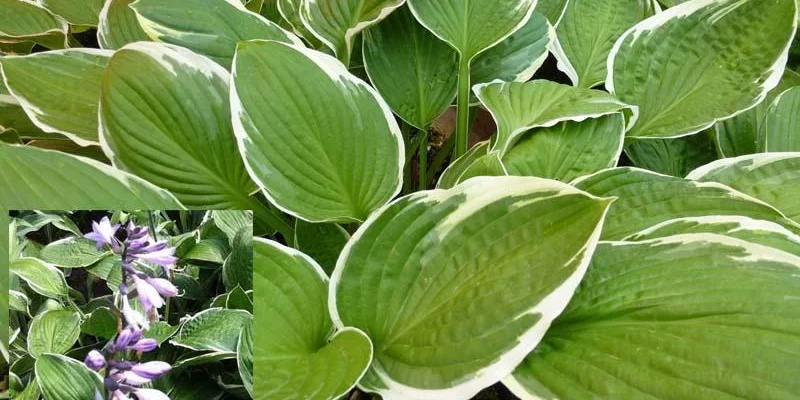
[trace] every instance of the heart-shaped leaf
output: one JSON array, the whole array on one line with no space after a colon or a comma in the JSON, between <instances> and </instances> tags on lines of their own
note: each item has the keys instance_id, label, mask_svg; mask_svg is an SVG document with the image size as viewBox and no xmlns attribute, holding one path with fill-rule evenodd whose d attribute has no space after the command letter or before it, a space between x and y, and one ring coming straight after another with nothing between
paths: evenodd
<instances>
[{"instance_id":1,"label":"heart-shaped leaf","mask_svg":"<svg viewBox=\"0 0 800 400\"><path fill-rule=\"evenodd\" d=\"M704 233L676 235L648 241L600 243L589 270L566 311L555 321L542 342L504 383L520 398L675 399L793 398L800 396L800 365L796 361L800 346L800 283L800 258L772 248L718 235Z\"/></svg>"},{"instance_id":2,"label":"heart-shaped leaf","mask_svg":"<svg viewBox=\"0 0 800 400\"><path fill-rule=\"evenodd\" d=\"M764 125L764 145L767 152L800 152L800 87L793 87L780 94L769 108Z\"/></svg>"},{"instance_id":3,"label":"heart-shaped leaf","mask_svg":"<svg viewBox=\"0 0 800 400\"><path fill-rule=\"evenodd\" d=\"M107 253L101 250L97 250L95 242L85 239L72 236L58 240L45 246L40 253L39 258L46 262L62 267L85 267L93 264L99 261L105 257Z\"/></svg>"},{"instance_id":4,"label":"heart-shaped leaf","mask_svg":"<svg viewBox=\"0 0 800 400\"><path fill-rule=\"evenodd\" d=\"M28 352L32 357L37 358L46 353L63 354L70 350L77 341L80 333L81 318L77 312L64 310L51 310L38 315L33 320L28 331L27 342Z\"/></svg>"},{"instance_id":5,"label":"heart-shaped leaf","mask_svg":"<svg viewBox=\"0 0 800 400\"><path fill-rule=\"evenodd\" d=\"M474 90L481 103L489 110L498 126L498 130L492 149L500 152L502 156L510 149L523 133L537 127L549 127L563 121L580 121L618 112L628 107L607 93L598 90L582 89L544 80L535 80L530 82L520 83L495 82L475 86ZM635 112L631 119L635 120Z\"/></svg>"},{"instance_id":6,"label":"heart-shaped leaf","mask_svg":"<svg viewBox=\"0 0 800 400\"><path fill-rule=\"evenodd\" d=\"M0 191L0 207L7 209L72 209L77 205L90 209L172 209L183 208L171 194L141 179L96 161L52 151L20 146L11 146L0 144L0 186L14 189ZM59 190L51 190L56 185Z\"/></svg>"},{"instance_id":7,"label":"heart-shaped leaf","mask_svg":"<svg viewBox=\"0 0 800 400\"><path fill-rule=\"evenodd\" d=\"M403 7L394 12L378 25L365 31L363 49L365 67L372 83L397 115L410 124L420 129L425 129L448 108L455 98L457 87L457 67L456 53L447 45L419 24L407 8Z\"/></svg>"},{"instance_id":8,"label":"heart-shaped leaf","mask_svg":"<svg viewBox=\"0 0 800 400\"><path fill-rule=\"evenodd\" d=\"M580 178L572 183L578 188L598 196L613 196L618 198L609 211L602 236L603 240L622 240L626 237L659 223L676 218L715 215L738 215L775 222L784 226L791 230L800 232L800 226L789 220L772 206L722 184L710 182L701 182L663 175L635 168L626 167L605 170L592 175Z\"/></svg>"},{"instance_id":9,"label":"heart-shaped leaf","mask_svg":"<svg viewBox=\"0 0 800 400\"><path fill-rule=\"evenodd\" d=\"M269 199L281 209L300 218L313 222L364 220L375 209L386 203L398 193L401 187L404 152L403 140L398 126L389 108L373 88L347 72L343 65L331 57L319 52L277 42L253 41L240 43L234 62L231 96L235 132L239 141L240 150L251 174Z\"/></svg>"},{"instance_id":10,"label":"heart-shaped leaf","mask_svg":"<svg viewBox=\"0 0 800 400\"><path fill-rule=\"evenodd\" d=\"M47 132L62 134L82 146L98 143L97 111L97 103L103 71L108 62L111 52L92 49L68 49L41 53L25 56L11 56L3 57L0 63L5 81L10 93L18 100L29 117L38 127Z\"/></svg>"},{"instance_id":11,"label":"heart-shaped leaf","mask_svg":"<svg viewBox=\"0 0 800 400\"><path fill-rule=\"evenodd\" d=\"M48 400L82 400L95 399L96 392L103 393L105 389L103 388L102 379L98 374L87 367L81 362L65 356L53 354L45 354L37 359L35 364L36 380L44 398Z\"/></svg>"},{"instance_id":12,"label":"heart-shaped leaf","mask_svg":"<svg viewBox=\"0 0 800 400\"><path fill-rule=\"evenodd\" d=\"M255 39L274 40L292 44L303 45L298 38L262 16L249 10L238 0L172 0L167 2L160 0L137 0L129 6L135 11L144 30L152 39L181 46L208 57L226 67L230 66L236 47L237 42Z\"/></svg>"},{"instance_id":13,"label":"heart-shaped leaf","mask_svg":"<svg viewBox=\"0 0 800 400\"><path fill-rule=\"evenodd\" d=\"M134 11L128 6L136 0L106 0L105 4L100 12L97 33L98 42L101 48L115 50L121 48L130 43L148 40L148 36L141 27Z\"/></svg>"},{"instance_id":14,"label":"heart-shaped leaf","mask_svg":"<svg viewBox=\"0 0 800 400\"><path fill-rule=\"evenodd\" d=\"M405 0L312 0L303 0L300 6L300 17L305 27L335 53L344 64L348 66L351 55L353 38L364 29L382 20L394 10L404 4Z\"/></svg>"},{"instance_id":15,"label":"heart-shaped leaf","mask_svg":"<svg viewBox=\"0 0 800 400\"><path fill-rule=\"evenodd\" d=\"M172 344L198 351L210 351L228 353L235 353L240 333L243 328L253 318L251 313L241 310L232 310L217 308L211 308L195 314L183 323L176 337L171 340Z\"/></svg>"},{"instance_id":16,"label":"heart-shaped leaf","mask_svg":"<svg viewBox=\"0 0 800 400\"><path fill-rule=\"evenodd\" d=\"M796 222L800 223L800 152L793 153L767 153L724 159L699 168L691 172L686 178L706 182L718 182L759 199L775 207L788 217Z\"/></svg>"},{"instance_id":17,"label":"heart-shaped leaf","mask_svg":"<svg viewBox=\"0 0 800 400\"><path fill-rule=\"evenodd\" d=\"M256 188L247 173L238 152L231 123L228 99L228 72L209 59L177 46L148 42L138 42L127 46L116 52L109 62L103 82L100 103L100 124L104 150L116 165L172 192L188 207L207 207L213 209L264 209L250 194ZM175 99L166 103L158 99Z\"/></svg>"},{"instance_id":18,"label":"heart-shaped leaf","mask_svg":"<svg viewBox=\"0 0 800 400\"><path fill-rule=\"evenodd\" d=\"M11 262L9 266L9 272L26 282L33 291L47 297L55 299L61 299L67 296L68 290L63 273L56 268L45 263L40 260L32 258L20 258Z\"/></svg>"},{"instance_id":19,"label":"heart-shaped leaf","mask_svg":"<svg viewBox=\"0 0 800 400\"><path fill-rule=\"evenodd\" d=\"M257 400L278 399L305 399L334 400L348 392L364 374L372 357L372 344L360 330L346 328L334 333L327 306L328 292L328 279L321 267L305 254L268 240L256 239L254 246L254 270L255 292L259 293L255 303L255 330L259 333L254 342L254 390Z\"/></svg>"},{"instance_id":20,"label":"heart-shaped leaf","mask_svg":"<svg viewBox=\"0 0 800 400\"><path fill-rule=\"evenodd\" d=\"M598 198L556 181L519 177L473 178L452 189L421 192L404 197L377 212L358 230L342 253L331 281L331 313L336 326L354 326L366 332L375 345L373 363L360 386L385 398L442 399L466 400L509 373L536 345L553 319L563 310L582 276L597 242L605 213L611 200Z\"/></svg>"},{"instance_id":21,"label":"heart-shaped leaf","mask_svg":"<svg viewBox=\"0 0 800 400\"><path fill-rule=\"evenodd\" d=\"M63 48L66 42L67 23L51 13L38 3L30 1L10 0L0 0L0 9L5 10L0 16L0 38L16 40L25 39L33 41L40 41L44 40L43 44L52 45Z\"/></svg>"},{"instance_id":22,"label":"heart-shaped leaf","mask_svg":"<svg viewBox=\"0 0 800 400\"><path fill-rule=\"evenodd\" d=\"M575 86L591 88L605 81L607 74L607 58L615 42L624 32L637 23L655 14L656 10L654 0L605 0L601 1L585 0L570 0L557 27L559 47L554 53L559 65L570 78Z\"/></svg>"},{"instance_id":23,"label":"heart-shaped leaf","mask_svg":"<svg viewBox=\"0 0 800 400\"><path fill-rule=\"evenodd\" d=\"M579 122L565 121L551 127L534 129L524 134L502 159L506 171L509 175L542 177L567 182L584 175L590 174L614 166L621 153L625 129L625 121L622 113L617 113Z\"/></svg>"},{"instance_id":24,"label":"heart-shaped leaf","mask_svg":"<svg viewBox=\"0 0 800 400\"><path fill-rule=\"evenodd\" d=\"M100 12L104 4L104 0L41 0L42 5L54 14L59 16L68 22L72 25L94 26L98 26L99 16Z\"/></svg>"},{"instance_id":25,"label":"heart-shaped leaf","mask_svg":"<svg viewBox=\"0 0 800 400\"><path fill-rule=\"evenodd\" d=\"M696 133L710 127L717 121L731 117L758 104L778 82L785 67L788 49L797 26L796 11L797 6L794 0L755 1L727 0L697 0L676 6L643 21L627 31L615 44L608 58L609 73L606 82L607 89L621 100L639 107L640 116L627 135L631 137L662 138L679 137Z\"/></svg>"}]
</instances>

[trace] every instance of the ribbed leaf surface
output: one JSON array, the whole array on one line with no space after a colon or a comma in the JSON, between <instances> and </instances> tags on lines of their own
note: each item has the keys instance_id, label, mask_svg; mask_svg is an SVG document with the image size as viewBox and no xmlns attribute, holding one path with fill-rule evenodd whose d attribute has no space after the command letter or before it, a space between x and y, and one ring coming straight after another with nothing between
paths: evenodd
<instances>
[{"instance_id":1,"label":"ribbed leaf surface","mask_svg":"<svg viewBox=\"0 0 800 400\"><path fill-rule=\"evenodd\" d=\"M771 152L800 152L800 87L794 87L784 92L777 97L769 109L764 126L764 141L766 151Z\"/></svg>"},{"instance_id":2,"label":"ribbed leaf surface","mask_svg":"<svg viewBox=\"0 0 800 400\"><path fill-rule=\"evenodd\" d=\"M148 40L148 36L141 27L134 11L128 6L136 0L106 0L105 4L100 14L97 34L98 42L101 48L116 50L130 43Z\"/></svg>"}]
</instances>

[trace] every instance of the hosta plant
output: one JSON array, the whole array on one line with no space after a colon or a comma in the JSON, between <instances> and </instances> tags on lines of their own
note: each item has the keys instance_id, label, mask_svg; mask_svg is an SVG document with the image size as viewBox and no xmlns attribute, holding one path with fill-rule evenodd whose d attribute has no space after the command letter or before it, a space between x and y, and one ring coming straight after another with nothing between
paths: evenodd
<instances>
[{"instance_id":1,"label":"hosta plant","mask_svg":"<svg viewBox=\"0 0 800 400\"><path fill-rule=\"evenodd\" d=\"M800 63L797 0L105 0L0 0L0 40L2 44L0 100L0 206L7 209L96 209L253 210L253 325L241 333L253 356L241 362L240 375L223 373L195 387L194 398L207 398L207 388L260 399L364 399L407 400L528 399L790 399L800 397L800 201ZM120 337L76 368L104 367L135 341ZM231 256L202 260L221 267L222 285ZM128 289L149 278L132 274ZM216 225L231 240L230 225ZM173 380L173 370L155 382Z\"/></svg>"},{"instance_id":2,"label":"hosta plant","mask_svg":"<svg viewBox=\"0 0 800 400\"><path fill-rule=\"evenodd\" d=\"M7 389L12 398L67 400L79 399L138 400L186 399L202 397L212 399L252 398L252 215L245 211L177 212L150 211L140 212L63 212L13 211L8 225L10 272L10 378Z\"/></svg>"}]
</instances>

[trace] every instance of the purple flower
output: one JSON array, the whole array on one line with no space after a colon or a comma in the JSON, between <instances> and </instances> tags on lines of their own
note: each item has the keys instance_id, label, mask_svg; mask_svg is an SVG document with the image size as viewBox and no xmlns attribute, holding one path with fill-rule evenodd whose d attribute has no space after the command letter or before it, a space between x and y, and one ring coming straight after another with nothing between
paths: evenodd
<instances>
[{"instance_id":1,"label":"purple flower","mask_svg":"<svg viewBox=\"0 0 800 400\"><path fill-rule=\"evenodd\" d=\"M111 245L117 252L118 246L114 236L121 225L117 224L112 226L108 217L103 217L99 223L92 221L92 227L93 231L83 236L86 238L95 241L98 250L102 248L105 245Z\"/></svg>"},{"instance_id":2,"label":"purple flower","mask_svg":"<svg viewBox=\"0 0 800 400\"><path fill-rule=\"evenodd\" d=\"M139 329L145 329L149 328L149 324L146 318L140 313L132 308L126 295L121 296L122 302L122 307L121 311L126 321L129 325L134 326Z\"/></svg>"},{"instance_id":3,"label":"purple flower","mask_svg":"<svg viewBox=\"0 0 800 400\"><path fill-rule=\"evenodd\" d=\"M130 370L137 375L149 379L153 379L157 378L171 370L171 366L167 363L162 361L152 361L134 365Z\"/></svg>"},{"instance_id":4,"label":"purple flower","mask_svg":"<svg viewBox=\"0 0 800 400\"><path fill-rule=\"evenodd\" d=\"M178 260L178 258L174 256L175 252L175 249L164 245L167 243L159 243L143 248L141 253L132 254L138 259L162 266L169 267L175 264ZM157 249L152 251L148 250L149 248Z\"/></svg>"},{"instance_id":5,"label":"purple flower","mask_svg":"<svg viewBox=\"0 0 800 400\"><path fill-rule=\"evenodd\" d=\"M178 295L178 291L177 287L168 280L161 278L146 278L146 281L161 295L165 297L174 297Z\"/></svg>"},{"instance_id":6,"label":"purple flower","mask_svg":"<svg viewBox=\"0 0 800 400\"><path fill-rule=\"evenodd\" d=\"M169 397L161 391L154 389L136 389L134 392L139 400L169 400Z\"/></svg>"},{"instance_id":7,"label":"purple flower","mask_svg":"<svg viewBox=\"0 0 800 400\"><path fill-rule=\"evenodd\" d=\"M85 365L94 371L98 371L104 367L105 367L106 363L105 357L99 351L95 350L91 350L87 355L84 361Z\"/></svg>"},{"instance_id":8,"label":"purple flower","mask_svg":"<svg viewBox=\"0 0 800 400\"><path fill-rule=\"evenodd\" d=\"M142 336L142 331L132 326L128 326L119 333L115 342L116 349L123 349L128 347L132 342L136 342L140 340Z\"/></svg>"},{"instance_id":9,"label":"purple flower","mask_svg":"<svg viewBox=\"0 0 800 400\"><path fill-rule=\"evenodd\" d=\"M129 348L139 352L150 352L158 347L158 342L153 339L141 339Z\"/></svg>"},{"instance_id":10,"label":"purple flower","mask_svg":"<svg viewBox=\"0 0 800 400\"><path fill-rule=\"evenodd\" d=\"M118 379L120 379L129 385L138 386L144 385L148 383L153 379L144 377L135 373L131 371L124 371L117 374Z\"/></svg>"},{"instance_id":11,"label":"purple flower","mask_svg":"<svg viewBox=\"0 0 800 400\"><path fill-rule=\"evenodd\" d=\"M164 300L159 293L151 284L135 275L131 275L135 285L139 300L146 312L150 312L151 310L161 308L164 304Z\"/></svg>"}]
</instances>

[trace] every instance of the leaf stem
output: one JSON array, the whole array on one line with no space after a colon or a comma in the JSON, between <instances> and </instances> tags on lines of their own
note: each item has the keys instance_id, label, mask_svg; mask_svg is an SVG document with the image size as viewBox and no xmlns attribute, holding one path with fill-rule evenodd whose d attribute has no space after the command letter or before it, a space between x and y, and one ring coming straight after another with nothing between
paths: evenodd
<instances>
[{"instance_id":1,"label":"leaf stem","mask_svg":"<svg viewBox=\"0 0 800 400\"><path fill-rule=\"evenodd\" d=\"M459 59L458 88L457 103L457 123L456 134L455 153L454 160L467 152L468 145L469 117L470 83L470 60L466 57L462 55Z\"/></svg>"}]
</instances>

